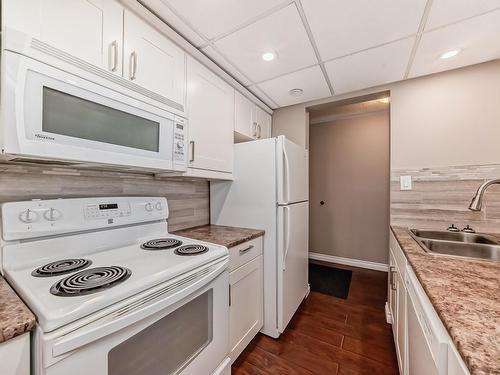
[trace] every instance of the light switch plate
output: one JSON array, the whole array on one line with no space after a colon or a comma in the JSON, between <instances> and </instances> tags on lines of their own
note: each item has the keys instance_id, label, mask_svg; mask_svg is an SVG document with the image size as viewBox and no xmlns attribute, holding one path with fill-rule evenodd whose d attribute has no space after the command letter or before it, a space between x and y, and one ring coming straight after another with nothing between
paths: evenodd
<instances>
[{"instance_id":1,"label":"light switch plate","mask_svg":"<svg viewBox=\"0 0 500 375\"><path fill-rule=\"evenodd\" d=\"M406 175L404 176L400 176L400 190L412 190L412 176L410 175Z\"/></svg>"}]
</instances>

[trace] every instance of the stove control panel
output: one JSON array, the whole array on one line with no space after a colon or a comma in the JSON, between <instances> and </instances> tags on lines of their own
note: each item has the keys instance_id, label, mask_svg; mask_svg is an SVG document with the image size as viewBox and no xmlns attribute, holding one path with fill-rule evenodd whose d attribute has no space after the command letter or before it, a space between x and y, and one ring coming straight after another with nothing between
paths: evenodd
<instances>
[{"instance_id":1,"label":"stove control panel","mask_svg":"<svg viewBox=\"0 0 500 375\"><path fill-rule=\"evenodd\" d=\"M161 197L105 197L103 198L80 198L68 199L36 200L20 202L9 202L1 205L2 236L4 240L13 240L40 237L59 234L94 230L116 226L131 225L166 220L169 213L166 199Z\"/></svg>"},{"instance_id":2,"label":"stove control panel","mask_svg":"<svg viewBox=\"0 0 500 375\"><path fill-rule=\"evenodd\" d=\"M119 203L98 203L87 205L85 208L85 216L87 220L110 218L123 217L131 215L131 208L129 202L121 202Z\"/></svg>"}]
</instances>

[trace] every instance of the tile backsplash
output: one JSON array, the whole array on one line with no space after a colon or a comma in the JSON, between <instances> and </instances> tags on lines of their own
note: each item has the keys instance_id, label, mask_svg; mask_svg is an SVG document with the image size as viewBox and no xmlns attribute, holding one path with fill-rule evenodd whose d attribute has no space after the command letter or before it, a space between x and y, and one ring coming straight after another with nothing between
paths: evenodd
<instances>
[{"instance_id":1,"label":"tile backsplash","mask_svg":"<svg viewBox=\"0 0 500 375\"><path fill-rule=\"evenodd\" d=\"M436 168L406 169L392 169L391 174L391 225L432 229L445 229L452 223L461 228L468 224L478 231L485 232L500 233L500 185L492 185L485 193L482 212L475 212L468 210L468 206L478 187L487 179L500 178L500 163L491 165L459 166ZM399 177L403 175L412 175L413 187L411 191L400 191Z\"/></svg>"},{"instance_id":2,"label":"tile backsplash","mask_svg":"<svg viewBox=\"0 0 500 375\"><path fill-rule=\"evenodd\" d=\"M88 170L63 167L56 167L49 165L0 163L0 203L10 201L28 200L37 198L44 199L107 196L162 196L168 199L170 212L169 223L169 231L172 231L209 223L209 182L202 180L196 180L180 178L157 178L151 174L144 173L128 173L100 170Z\"/></svg>"}]
</instances>

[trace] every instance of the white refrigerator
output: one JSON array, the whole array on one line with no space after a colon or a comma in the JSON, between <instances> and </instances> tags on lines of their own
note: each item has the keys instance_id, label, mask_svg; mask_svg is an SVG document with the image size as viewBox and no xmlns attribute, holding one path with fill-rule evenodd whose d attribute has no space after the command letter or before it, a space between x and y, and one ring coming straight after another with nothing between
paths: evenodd
<instances>
[{"instance_id":1,"label":"white refrigerator","mask_svg":"<svg viewBox=\"0 0 500 375\"><path fill-rule=\"evenodd\" d=\"M309 214L308 191L308 153L304 148L288 140L284 136L236 144L234 145L234 182L211 182L211 222L214 224L247 227L265 230L264 243L264 325L261 332L276 339L283 332L302 301L309 293L308 276L308 220Z\"/></svg>"}]
</instances>

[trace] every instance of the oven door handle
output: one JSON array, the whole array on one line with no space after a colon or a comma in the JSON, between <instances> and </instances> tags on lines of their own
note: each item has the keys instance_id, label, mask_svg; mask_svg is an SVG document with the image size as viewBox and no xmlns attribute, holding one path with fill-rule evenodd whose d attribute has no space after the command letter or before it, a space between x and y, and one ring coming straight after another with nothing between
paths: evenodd
<instances>
[{"instance_id":1,"label":"oven door handle","mask_svg":"<svg viewBox=\"0 0 500 375\"><path fill-rule=\"evenodd\" d=\"M52 356L56 357L74 350L129 326L165 309L169 310L168 314L182 305L185 299L206 286L226 270L228 262L226 257L207 268L179 277L150 289L148 293L144 293L121 302L110 308L103 310L103 315L80 328L71 330L71 325L66 328L69 332L52 341Z\"/></svg>"}]
</instances>

